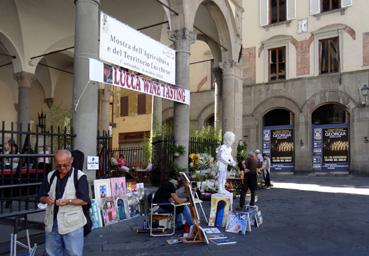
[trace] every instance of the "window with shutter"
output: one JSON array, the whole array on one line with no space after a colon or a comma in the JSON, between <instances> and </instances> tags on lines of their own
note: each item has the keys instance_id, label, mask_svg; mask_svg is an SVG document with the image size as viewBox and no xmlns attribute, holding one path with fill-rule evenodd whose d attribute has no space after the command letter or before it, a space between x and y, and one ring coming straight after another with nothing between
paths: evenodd
<instances>
[{"instance_id":1,"label":"window with shutter","mask_svg":"<svg viewBox=\"0 0 369 256\"><path fill-rule=\"evenodd\" d=\"M122 117L124 116L128 116L128 96L122 96L120 99L120 116Z\"/></svg>"},{"instance_id":2,"label":"window with shutter","mask_svg":"<svg viewBox=\"0 0 369 256\"><path fill-rule=\"evenodd\" d=\"M320 73L322 74L339 72L340 59L339 58L339 41L338 37L333 37L335 38L330 38L321 40L319 41Z\"/></svg>"},{"instance_id":3,"label":"window with shutter","mask_svg":"<svg viewBox=\"0 0 369 256\"><path fill-rule=\"evenodd\" d=\"M142 94L138 95L138 105L137 112L139 115L146 114L146 96L145 94Z\"/></svg>"},{"instance_id":4,"label":"window with shutter","mask_svg":"<svg viewBox=\"0 0 369 256\"><path fill-rule=\"evenodd\" d=\"M270 22L271 24L280 22L285 21L286 21L286 11L287 13L286 6L286 0L270 0Z\"/></svg>"},{"instance_id":5,"label":"window with shutter","mask_svg":"<svg viewBox=\"0 0 369 256\"><path fill-rule=\"evenodd\" d=\"M287 20L291 20L296 18L296 0L287 0Z\"/></svg>"},{"instance_id":6,"label":"window with shutter","mask_svg":"<svg viewBox=\"0 0 369 256\"><path fill-rule=\"evenodd\" d=\"M259 4L260 20L260 26L265 26L269 24L269 0L259 0Z\"/></svg>"},{"instance_id":7,"label":"window with shutter","mask_svg":"<svg viewBox=\"0 0 369 256\"><path fill-rule=\"evenodd\" d=\"M322 0L310 0L310 13L311 15L315 15L320 13L320 7L321 3L319 2Z\"/></svg>"},{"instance_id":8,"label":"window with shutter","mask_svg":"<svg viewBox=\"0 0 369 256\"><path fill-rule=\"evenodd\" d=\"M269 81L285 80L286 78L286 47L279 47L277 48L269 49Z\"/></svg>"},{"instance_id":9,"label":"window with shutter","mask_svg":"<svg viewBox=\"0 0 369 256\"><path fill-rule=\"evenodd\" d=\"M344 8L351 6L352 6L352 0L341 0L341 7Z\"/></svg>"}]
</instances>

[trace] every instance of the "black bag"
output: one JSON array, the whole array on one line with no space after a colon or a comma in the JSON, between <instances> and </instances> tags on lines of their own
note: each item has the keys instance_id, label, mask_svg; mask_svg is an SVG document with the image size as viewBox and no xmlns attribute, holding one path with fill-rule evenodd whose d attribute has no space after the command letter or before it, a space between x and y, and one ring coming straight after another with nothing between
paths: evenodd
<instances>
[{"instance_id":1,"label":"black bag","mask_svg":"<svg viewBox=\"0 0 369 256\"><path fill-rule=\"evenodd\" d=\"M91 232L92 228L92 221L90 215L89 209L91 208L91 202L89 201L87 205L84 205L82 206L83 212L87 222L86 223L84 226L84 236L86 236ZM76 190L77 190L78 184L78 170L77 170L73 168L74 180L74 185ZM50 180L49 184L51 185L56 175L56 170L51 177Z\"/></svg>"}]
</instances>

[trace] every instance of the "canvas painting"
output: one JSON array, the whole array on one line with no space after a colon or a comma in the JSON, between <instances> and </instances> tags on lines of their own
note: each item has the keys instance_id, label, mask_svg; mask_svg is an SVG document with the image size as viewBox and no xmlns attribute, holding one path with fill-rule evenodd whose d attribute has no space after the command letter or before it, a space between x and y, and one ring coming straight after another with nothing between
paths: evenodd
<instances>
[{"instance_id":1,"label":"canvas painting","mask_svg":"<svg viewBox=\"0 0 369 256\"><path fill-rule=\"evenodd\" d=\"M129 218L130 217L128 204L128 200L127 196L116 196L115 198L114 196L116 210L117 212L117 216L118 220L124 220Z\"/></svg>"},{"instance_id":2,"label":"canvas painting","mask_svg":"<svg viewBox=\"0 0 369 256\"><path fill-rule=\"evenodd\" d=\"M135 193L138 197L140 201L143 198L144 194L144 183L137 183L136 186L136 191Z\"/></svg>"},{"instance_id":3,"label":"canvas painting","mask_svg":"<svg viewBox=\"0 0 369 256\"><path fill-rule=\"evenodd\" d=\"M94 180L94 187L95 199L99 202L100 202L102 198L112 197L111 196L111 186L110 179L97 179L99 180Z\"/></svg>"},{"instance_id":4,"label":"canvas painting","mask_svg":"<svg viewBox=\"0 0 369 256\"><path fill-rule=\"evenodd\" d=\"M261 224L262 226L263 222L263 218L260 210L258 210L257 212L256 210L255 217L255 223L256 227L260 227Z\"/></svg>"},{"instance_id":5,"label":"canvas painting","mask_svg":"<svg viewBox=\"0 0 369 256\"><path fill-rule=\"evenodd\" d=\"M126 181L125 177L114 177L116 178L111 178L111 184L112 196L121 196L126 195Z\"/></svg>"},{"instance_id":6,"label":"canvas painting","mask_svg":"<svg viewBox=\"0 0 369 256\"><path fill-rule=\"evenodd\" d=\"M216 193L211 196L211 207L208 226L209 225L210 226L225 227L227 220L230 208L230 200L229 196L222 194Z\"/></svg>"},{"instance_id":7,"label":"canvas painting","mask_svg":"<svg viewBox=\"0 0 369 256\"><path fill-rule=\"evenodd\" d=\"M226 227L226 232L235 233L240 233L244 235L246 234L248 222L249 216L248 218L248 213L233 213L229 214Z\"/></svg>"},{"instance_id":8,"label":"canvas painting","mask_svg":"<svg viewBox=\"0 0 369 256\"><path fill-rule=\"evenodd\" d=\"M98 202L94 199L92 199L91 202L91 208L89 209L91 221L92 221L92 229L94 229L98 228L103 227L102 217L101 216L101 211Z\"/></svg>"},{"instance_id":9,"label":"canvas painting","mask_svg":"<svg viewBox=\"0 0 369 256\"><path fill-rule=\"evenodd\" d=\"M137 192L136 183L137 182L127 182L127 194L133 193Z\"/></svg>"},{"instance_id":10,"label":"canvas painting","mask_svg":"<svg viewBox=\"0 0 369 256\"><path fill-rule=\"evenodd\" d=\"M135 217L140 215L140 202L138 196L133 194L129 195L128 196L128 204L129 214L130 218Z\"/></svg>"},{"instance_id":11,"label":"canvas painting","mask_svg":"<svg viewBox=\"0 0 369 256\"><path fill-rule=\"evenodd\" d=\"M102 214L105 227L107 225L109 225L115 223L118 221L117 211L115 205L114 199L111 197L105 197L107 198L102 198L100 204L102 210Z\"/></svg>"}]
</instances>

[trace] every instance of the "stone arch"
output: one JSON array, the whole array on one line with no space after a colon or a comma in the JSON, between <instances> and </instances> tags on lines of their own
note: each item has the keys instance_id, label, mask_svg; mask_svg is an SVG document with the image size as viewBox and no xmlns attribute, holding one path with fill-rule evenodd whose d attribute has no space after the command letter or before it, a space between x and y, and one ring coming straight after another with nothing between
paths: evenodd
<instances>
[{"instance_id":1,"label":"stone arch","mask_svg":"<svg viewBox=\"0 0 369 256\"><path fill-rule=\"evenodd\" d=\"M301 111L301 109L296 101L288 97L284 96L274 96L268 98L261 102L255 107L253 113L252 111L252 116L259 120L268 112L272 110L280 108L288 110L292 112L295 116L296 119L296 117Z\"/></svg>"},{"instance_id":2,"label":"stone arch","mask_svg":"<svg viewBox=\"0 0 369 256\"><path fill-rule=\"evenodd\" d=\"M196 15L201 5L205 6L209 13L210 17L214 20L220 42L228 51L222 50L222 60L237 60L241 45L241 40L240 36L241 32L236 25L236 21L233 15L231 6L228 1L220 0L205 0L187 1L181 0L183 1L170 1L170 7L174 9L178 14L171 13L171 29L172 31L184 28L195 31L194 26Z\"/></svg>"},{"instance_id":3,"label":"stone arch","mask_svg":"<svg viewBox=\"0 0 369 256\"><path fill-rule=\"evenodd\" d=\"M345 106L349 112L353 112L354 109L359 105L350 95L345 92L337 90L322 90L318 92L309 97L303 104L301 108L302 110L305 114L309 114L310 112L310 117L313 111L319 107L328 103L337 103L341 104Z\"/></svg>"},{"instance_id":4,"label":"stone arch","mask_svg":"<svg viewBox=\"0 0 369 256\"><path fill-rule=\"evenodd\" d=\"M351 27L345 24L340 23L336 23L334 24L330 24L322 27L311 33L313 33L313 34L318 32L327 31L337 30L341 30L345 31L354 41L356 38L356 34L355 30Z\"/></svg>"},{"instance_id":5,"label":"stone arch","mask_svg":"<svg viewBox=\"0 0 369 256\"><path fill-rule=\"evenodd\" d=\"M23 70L24 63L23 62L23 58L21 58L21 55L19 51L15 45L7 35L2 32L0 32L0 42L4 47L8 54L13 56L16 58L11 59L13 66L14 73L19 72Z\"/></svg>"},{"instance_id":6,"label":"stone arch","mask_svg":"<svg viewBox=\"0 0 369 256\"><path fill-rule=\"evenodd\" d=\"M169 119L173 117L174 112L174 108L172 107L167 107L169 108L165 108L162 112L162 121L164 122Z\"/></svg>"},{"instance_id":7,"label":"stone arch","mask_svg":"<svg viewBox=\"0 0 369 256\"><path fill-rule=\"evenodd\" d=\"M202 129L200 128L204 127L205 120L207 120L210 116L215 114L214 109L214 101L203 108L198 115L196 119L198 122L198 129Z\"/></svg>"}]
</instances>

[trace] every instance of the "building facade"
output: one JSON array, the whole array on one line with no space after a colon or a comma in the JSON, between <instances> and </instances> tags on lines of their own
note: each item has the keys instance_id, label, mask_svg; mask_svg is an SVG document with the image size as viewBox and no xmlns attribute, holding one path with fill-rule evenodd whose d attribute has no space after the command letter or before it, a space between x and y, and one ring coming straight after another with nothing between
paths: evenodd
<instances>
[{"instance_id":1,"label":"building facade","mask_svg":"<svg viewBox=\"0 0 369 256\"><path fill-rule=\"evenodd\" d=\"M369 112L366 86L369 78L369 44L368 39L369 33L367 9L369 3L364 0L351 1L339 0L304 0L300 1L288 0L271 0L249 1L244 1L245 15L243 43L244 47L243 134L250 148L261 148L264 152L271 153L275 171L314 172L339 172L368 173L369 151L368 137L369 133Z\"/></svg>"}]
</instances>

